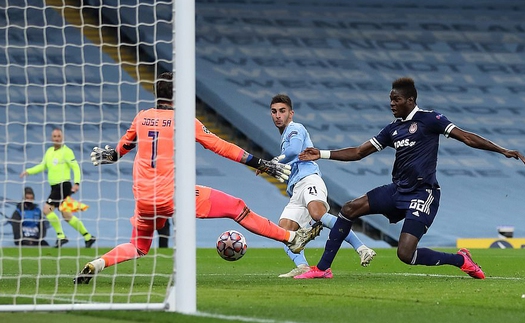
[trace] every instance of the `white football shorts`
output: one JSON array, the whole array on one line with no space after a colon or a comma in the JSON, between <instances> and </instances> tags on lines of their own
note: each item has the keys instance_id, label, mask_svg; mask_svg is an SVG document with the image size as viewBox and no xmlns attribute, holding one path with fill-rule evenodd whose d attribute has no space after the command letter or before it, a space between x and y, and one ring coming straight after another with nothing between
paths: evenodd
<instances>
[{"instance_id":1,"label":"white football shorts","mask_svg":"<svg viewBox=\"0 0 525 323\"><path fill-rule=\"evenodd\" d=\"M311 201L321 201L326 207L326 212L328 212L330 207L327 201L327 189L325 184L321 177L315 173L302 179L297 183L295 185L289 202L286 206L281 214L280 219L289 219L298 223L301 228L309 227L312 219L308 211L307 206Z\"/></svg>"}]
</instances>

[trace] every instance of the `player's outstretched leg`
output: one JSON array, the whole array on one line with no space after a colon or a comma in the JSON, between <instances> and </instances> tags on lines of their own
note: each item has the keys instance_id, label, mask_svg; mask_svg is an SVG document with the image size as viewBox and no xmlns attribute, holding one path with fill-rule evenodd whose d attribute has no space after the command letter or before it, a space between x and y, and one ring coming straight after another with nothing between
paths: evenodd
<instances>
[{"instance_id":1,"label":"player's outstretched leg","mask_svg":"<svg viewBox=\"0 0 525 323\"><path fill-rule=\"evenodd\" d=\"M358 254L360 258L360 262L361 266L366 267L370 265L370 263L376 255L376 252L364 244L355 233L352 229L344 240L349 243L355 250ZM327 213L322 216L321 221L324 226L330 229L333 227L337 219L337 217L331 214Z\"/></svg>"},{"instance_id":2,"label":"player's outstretched leg","mask_svg":"<svg viewBox=\"0 0 525 323\"><path fill-rule=\"evenodd\" d=\"M139 258L146 255L149 251L154 231L152 230L146 230L134 229L132 235L131 242L129 243L120 244L101 257L87 263L77 276L72 280L76 284L88 284L91 279L105 268L112 266L116 264L130 260Z\"/></svg>"},{"instance_id":3,"label":"player's outstretched leg","mask_svg":"<svg viewBox=\"0 0 525 323\"><path fill-rule=\"evenodd\" d=\"M316 238L320 233L323 227L322 222L315 222L311 227L307 228L301 228L297 230L294 239L287 245L293 253L298 253L305 248L306 244L310 241Z\"/></svg>"},{"instance_id":4,"label":"player's outstretched leg","mask_svg":"<svg viewBox=\"0 0 525 323\"><path fill-rule=\"evenodd\" d=\"M478 264L473 261L470 253L468 249L462 248L456 253L463 256L464 260L464 264L460 267L462 271L466 273L470 276L477 279L485 279L485 275Z\"/></svg>"}]
</instances>

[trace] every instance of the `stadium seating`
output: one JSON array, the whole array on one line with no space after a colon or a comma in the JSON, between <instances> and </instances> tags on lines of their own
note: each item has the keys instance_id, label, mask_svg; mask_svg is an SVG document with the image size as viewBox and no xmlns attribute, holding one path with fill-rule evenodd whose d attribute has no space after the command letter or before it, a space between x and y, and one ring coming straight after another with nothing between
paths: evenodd
<instances>
[{"instance_id":1,"label":"stadium seating","mask_svg":"<svg viewBox=\"0 0 525 323\"><path fill-rule=\"evenodd\" d=\"M500 1L496 7L490 1L460 2L404 1L395 3L376 1L321 3L317 1L285 2L267 1L258 3L228 2L198 2L196 8L197 95L266 150L278 154L279 137L269 117L268 104L272 95L281 92L289 94L296 103L296 120L307 126L317 147L336 148L360 144L374 135L393 118L388 109L388 94L391 82L397 77L410 76L415 79L419 92L418 102L421 108L439 110L459 126L487 137L506 147L520 149L524 146L523 128L525 80L523 76L523 30L521 26L523 6L519 1ZM496 227L503 224L516 225L516 236L525 234L518 216L523 206L520 195L525 186L523 164L498 155L472 149L443 137L439 160L438 177L443 188L440 214L422 244L433 246L453 246L457 237L497 237ZM353 164L324 161L320 162L332 199L339 204L356 197L374 187L389 182L394 150L390 149ZM367 221L395 239L400 229L399 225L389 225L382 216L370 216ZM151 1L143 1L139 17L153 17ZM157 55L163 57L171 52L170 46L157 46ZM141 40L153 44L152 34L140 32ZM171 13L157 10L157 16L169 21ZM172 31L168 24L166 29L159 31L164 39ZM135 18L128 15L118 18L133 23Z\"/></svg>"},{"instance_id":2,"label":"stadium seating","mask_svg":"<svg viewBox=\"0 0 525 323\"><path fill-rule=\"evenodd\" d=\"M488 1L476 2L475 6L459 2L447 1L435 6L433 1L403 2L368 1L364 2L338 2L321 6L315 0L276 6L271 4L231 5L201 4L197 7L197 59L198 95L267 150L277 154L279 136L269 117L268 104L272 95L281 92L288 93L296 103L296 121L301 122L309 129L315 144L321 148L338 148L362 144L393 119L388 106L388 95L391 83L395 78L407 75L415 78L419 91L418 103L422 108L440 111L461 127L487 137L506 147L524 150L524 142L525 89L522 18L524 6L516 1L502 1L495 7ZM440 212L435 223L421 244L432 246L454 246L457 237L497 237L497 225L508 224L516 226L516 236L524 236L525 228L519 219L523 204L521 193L525 187L523 164L499 155L473 150L443 136L439 159L438 178L443 188ZM320 163L332 199L340 203L359 196L374 187L389 182L393 148L351 165L325 160ZM366 220L396 238L399 226L391 226L379 215Z\"/></svg>"},{"instance_id":3,"label":"stadium seating","mask_svg":"<svg viewBox=\"0 0 525 323\"><path fill-rule=\"evenodd\" d=\"M388 106L389 85L396 77L409 76L414 78L419 91L418 103L421 108L439 110L460 127L480 134L506 147L523 150L525 111L524 43L522 21L524 7L519 1L503 0L496 6L487 0L472 2L443 1L437 4L431 1L343 1L324 3L318 1L282 2L276 0L250 3L238 2L197 2L196 10L197 95L226 119L271 154L279 154L279 135L269 117L269 101L275 93L288 93L295 102L295 121L303 123L308 129L317 148L332 149L362 144L393 119ZM497 237L497 225L515 225L515 237L525 236L525 228L521 220L525 171L521 163L495 154L476 150L442 137L437 176L443 189L440 211L432 228L422 241L423 246L454 246L457 237ZM131 41L140 42L151 58L161 58L166 69L171 55L171 14L167 2L148 0L140 1L140 10L134 9L135 0L87 0L90 5L99 6L108 21L122 23L122 29ZM331 199L341 204L389 181L394 150L388 149L355 163L320 161ZM204 185L208 179L203 174L225 174L209 178L210 184L247 199L249 205L267 216L268 202L258 207L258 199L249 200L244 192L236 193L237 183L228 183L226 172L240 165L217 166L215 159L206 169L198 178ZM118 139L118 134L135 112L131 107L129 115L119 115L125 120L108 136L100 134L96 121L73 125L91 143ZM401 225L389 225L383 217L374 214L365 220L393 239L397 237ZM0 86L0 100L7 96L11 105L26 106L20 89ZM93 109L98 110L97 102L102 102L96 88L73 87L69 93L83 94L93 99ZM0 136L7 132L15 137L7 149L20 154L23 141L16 131L0 129ZM286 200L275 194L276 208L268 212L277 217ZM1 74L18 82L24 82L22 71ZM33 156L16 156L14 161L34 160L42 154L41 149ZM58 86L45 89L61 99L64 89ZM33 102L42 103L42 89L36 87ZM41 148L39 137L48 130L39 130L31 144ZM9 120L26 120L9 110ZM161 21L160 27L155 34L151 25L152 21ZM84 145L82 158L86 163L88 148ZM10 184L18 169L6 176ZM73 81L78 73L73 69L68 72ZM54 102L59 115L62 108L59 101ZM73 50L66 59L78 59ZM104 120L111 108L104 106ZM146 106L152 98L144 93ZM81 41L81 35L67 37ZM211 160L210 153L206 153L206 163ZM109 72L103 76L110 78L114 73Z\"/></svg>"}]
</instances>

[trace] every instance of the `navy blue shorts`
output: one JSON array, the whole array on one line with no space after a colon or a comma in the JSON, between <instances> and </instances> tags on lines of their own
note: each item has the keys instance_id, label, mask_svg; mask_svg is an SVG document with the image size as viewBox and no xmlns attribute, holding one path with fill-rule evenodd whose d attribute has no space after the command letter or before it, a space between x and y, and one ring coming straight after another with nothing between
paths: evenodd
<instances>
[{"instance_id":1,"label":"navy blue shorts","mask_svg":"<svg viewBox=\"0 0 525 323\"><path fill-rule=\"evenodd\" d=\"M409 220L413 220L422 223L427 230L430 227L438 211L441 191L439 187L421 187L409 192L398 192L395 184L383 185L372 190L367 193L371 214L381 214L388 218L391 223L396 223L404 219ZM420 234L413 234L415 235L420 237ZM404 226L402 231L406 231Z\"/></svg>"}]
</instances>

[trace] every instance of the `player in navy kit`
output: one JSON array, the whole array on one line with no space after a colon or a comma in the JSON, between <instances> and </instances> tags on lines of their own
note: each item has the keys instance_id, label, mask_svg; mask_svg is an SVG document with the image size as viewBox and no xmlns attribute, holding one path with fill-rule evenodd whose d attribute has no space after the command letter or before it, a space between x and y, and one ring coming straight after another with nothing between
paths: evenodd
<instances>
[{"instance_id":1,"label":"player in navy kit","mask_svg":"<svg viewBox=\"0 0 525 323\"><path fill-rule=\"evenodd\" d=\"M442 134L462 142L471 147L503 154L505 157L518 159L525 163L525 157L517 151L506 149L476 134L462 130L452 123L443 115L437 112L421 110L416 104L417 92L412 78L401 78L393 81L390 96L390 106L396 120L381 130L379 134L359 146L330 151L308 148L299 155L301 160L315 160L321 158L345 161L357 161L388 146L393 147L396 151L392 175L392 183L372 189L364 195L345 204L338 215L338 219L330 232L323 256L317 265L311 267L310 271L294 277L299 279L320 278L329 278L333 276L330 267L341 244L351 228L353 221L362 216L370 214L384 214L392 224L405 219L399 239L397 254L400 260L407 264L432 266L449 264L456 266L473 278L484 279L485 276L481 269L472 259L468 249L461 249L455 254L439 252L426 248L418 248L418 242L432 224L438 210L440 197L440 188L436 178L436 172L439 137Z\"/></svg>"}]
</instances>

